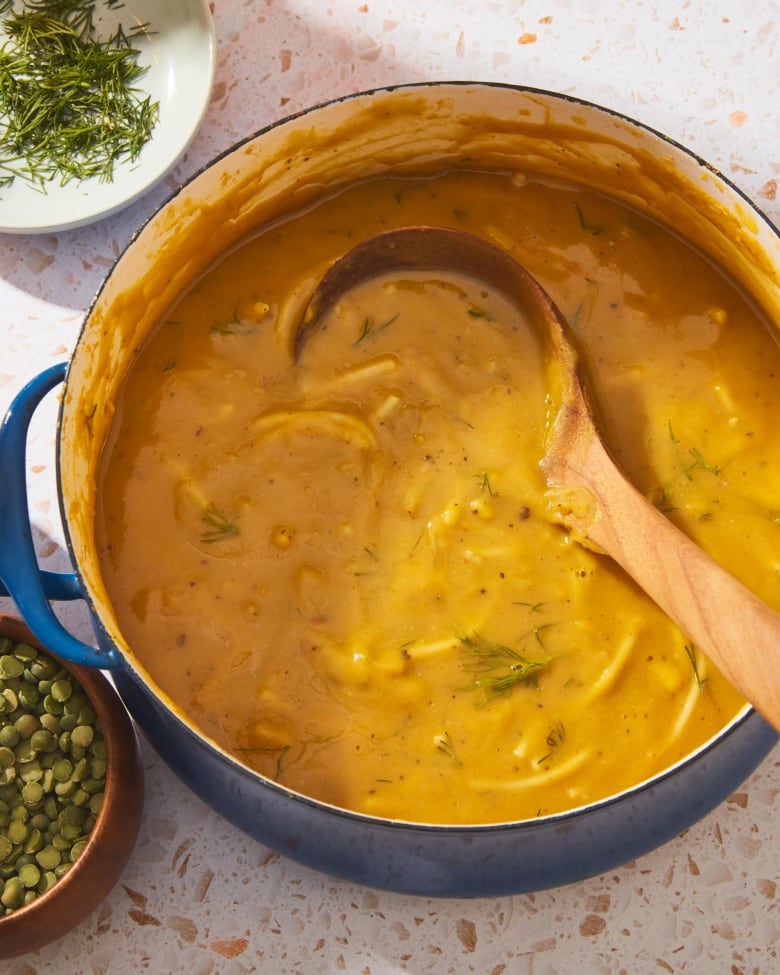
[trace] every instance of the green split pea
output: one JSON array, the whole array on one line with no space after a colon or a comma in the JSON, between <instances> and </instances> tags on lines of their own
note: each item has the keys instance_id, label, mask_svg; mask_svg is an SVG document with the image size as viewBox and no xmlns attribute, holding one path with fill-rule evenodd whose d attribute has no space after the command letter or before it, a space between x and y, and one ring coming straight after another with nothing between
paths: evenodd
<instances>
[{"instance_id":1,"label":"green split pea","mask_svg":"<svg viewBox=\"0 0 780 975\"><path fill-rule=\"evenodd\" d=\"M87 695L76 680L52 658L28 644L0 637L0 917L28 904L63 877L84 849L102 804L106 772L106 748L99 722Z\"/></svg>"}]
</instances>

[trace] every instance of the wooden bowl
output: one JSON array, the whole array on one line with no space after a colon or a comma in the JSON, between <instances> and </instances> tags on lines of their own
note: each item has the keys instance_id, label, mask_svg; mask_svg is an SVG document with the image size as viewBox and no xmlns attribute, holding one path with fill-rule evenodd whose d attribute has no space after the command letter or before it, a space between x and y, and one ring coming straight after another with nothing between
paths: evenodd
<instances>
[{"instance_id":1,"label":"wooden bowl","mask_svg":"<svg viewBox=\"0 0 780 975\"><path fill-rule=\"evenodd\" d=\"M37 641L20 619L0 613L0 636L35 646L61 664L80 684L93 706L101 726L106 745L107 761L103 803L83 851L70 870L51 887L28 905L0 918L0 958L9 958L35 950L63 935L90 915L115 886L135 846L141 822L143 802L143 774L136 735L131 720L113 687L100 671L68 664Z\"/></svg>"}]
</instances>

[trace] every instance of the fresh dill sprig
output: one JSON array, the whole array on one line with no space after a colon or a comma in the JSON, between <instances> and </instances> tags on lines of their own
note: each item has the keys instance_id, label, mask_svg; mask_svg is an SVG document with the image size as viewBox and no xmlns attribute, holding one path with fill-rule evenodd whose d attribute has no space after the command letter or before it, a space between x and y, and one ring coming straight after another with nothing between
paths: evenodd
<instances>
[{"instance_id":1,"label":"fresh dill sprig","mask_svg":"<svg viewBox=\"0 0 780 975\"><path fill-rule=\"evenodd\" d=\"M458 765L462 764L457 755L455 748L448 731L443 732L445 733L434 736L434 742L436 749L448 757L454 764Z\"/></svg>"},{"instance_id":2,"label":"fresh dill sprig","mask_svg":"<svg viewBox=\"0 0 780 975\"><path fill-rule=\"evenodd\" d=\"M212 501L203 512L202 520L208 526L201 534L201 542L210 543L218 542L239 534L238 528Z\"/></svg>"},{"instance_id":3,"label":"fresh dill sprig","mask_svg":"<svg viewBox=\"0 0 780 975\"><path fill-rule=\"evenodd\" d=\"M382 322L377 323L373 316L366 316L363 321L361 332L353 344L356 346L366 340L369 336L375 337L394 323L401 313L397 313Z\"/></svg>"},{"instance_id":4,"label":"fresh dill sprig","mask_svg":"<svg viewBox=\"0 0 780 975\"><path fill-rule=\"evenodd\" d=\"M134 162L150 138L159 115L159 104L135 85L148 69L138 63L139 51L133 47L133 38L146 31L146 25L136 26L128 34L120 24L109 37L100 38L94 22L95 0L24 0L20 8L11 0L0 0L0 151L0 187L11 185L17 177L45 191L47 182L58 179L60 184L95 177L105 182L112 182L116 164L125 160ZM122 5L118 0L102 0L107 10Z\"/></svg>"},{"instance_id":5,"label":"fresh dill sprig","mask_svg":"<svg viewBox=\"0 0 780 975\"><path fill-rule=\"evenodd\" d=\"M491 497L497 496L491 484L488 472L481 472L475 476L480 483L481 489L487 492Z\"/></svg>"},{"instance_id":6,"label":"fresh dill sprig","mask_svg":"<svg viewBox=\"0 0 780 975\"><path fill-rule=\"evenodd\" d=\"M692 667L696 683L699 691L702 691L704 682L701 677L699 672L695 649L690 643L686 643L684 648Z\"/></svg>"},{"instance_id":7,"label":"fresh dill sprig","mask_svg":"<svg viewBox=\"0 0 780 975\"><path fill-rule=\"evenodd\" d=\"M715 475L719 475L721 473L721 469L706 458L698 448L691 448L689 451L690 455L694 458L694 463L687 469L690 470L696 467L700 467L709 472Z\"/></svg>"},{"instance_id":8,"label":"fresh dill sprig","mask_svg":"<svg viewBox=\"0 0 780 975\"><path fill-rule=\"evenodd\" d=\"M541 636L541 632L553 624L549 623L545 623L536 626L522 636L521 639L524 639L530 636L534 637L539 646L546 649L542 640Z\"/></svg>"},{"instance_id":9,"label":"fresh dill sprig","mask_svg":"<svg viewBox=\"0 0 780 975\"><path fill-rule=\"evenodd\" d=\"M556 748L557 748L566 741L566 732L564 724L559 720L550 730L546 738L546 744L550 751L537 760L537 765L541 765L548 761L552 756Z\"/></svg>"},{"instance_id":10,"label":"fresh dill sprig","mask_svg":"<svg viewBox=\"0 0 780 975\"><path fill-rule=\"evenodd\" d=\"M583 212L579 204L575 202L575 208L578 216L580 227L594 236L600 235L604 231L604 227L590 223L585 217Z\"/></svg>"},{"instance_id":11,"label":"fresh dill sprig","mask_svg":"<svg viewBox=\"0 0 780 975\"><path fill-rule=\"evenodd\" d=\"M464 656L464 669L475 676L470 688L483 692L481 703L486 703L490 698L511 692L517 684L534 682L540 670L550 663L552 656L539 660L530 660L514 649L505 645L486 640L476 633L460 638ZM532 631L540 645L539 627Z\"/></svg>"}]
</instances>

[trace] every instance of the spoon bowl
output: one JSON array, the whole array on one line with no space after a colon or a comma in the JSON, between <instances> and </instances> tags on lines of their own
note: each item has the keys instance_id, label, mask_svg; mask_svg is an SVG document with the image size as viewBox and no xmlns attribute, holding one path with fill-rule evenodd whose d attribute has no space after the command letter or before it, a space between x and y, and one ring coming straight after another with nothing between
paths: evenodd
<instances>
[{"instance_id":1,"label":"spoon bowl","mask_svg":"<svg viewBox=\"0 0 780 975\"><path fill-rule=\"evenodd\" d=\"M450 270L465 274L499 291L524 312L538 333L546 352L548 390L553 406L540 465L548 485L549 515L566 527L578 542L611 557L641 587L777 730L780 726L780 616L714 560L649 502L627 479L600 436L587 385L568 323L540 283L504 250L469 232L437 227L410 226L384 232L363 240L328 269L311 295L293 337L293 350L296 361L316 331L327 328L327 315L340 297L362 282L392 271Z\"/></svg>"}]
</instances>

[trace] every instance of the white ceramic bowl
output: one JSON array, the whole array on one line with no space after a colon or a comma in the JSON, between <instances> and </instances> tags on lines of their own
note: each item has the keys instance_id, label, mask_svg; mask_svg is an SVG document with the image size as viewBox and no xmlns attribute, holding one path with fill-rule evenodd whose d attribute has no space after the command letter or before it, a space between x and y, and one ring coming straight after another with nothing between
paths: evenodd
<instances>
[{"instance_id":1,"label":"white ceramic bowl","mask_svg":"<svg viewBox=\"0 0 780 975\"><path fill-rule=\"evenodd\" d=\"M132 40L140 52L139 63L149 68L137 85L159 103L159 117L151 138L135 162L123 161L116 168L112 182L103 182L97 178L60 184L56 179L46 183L45 191L17 177L10 188L0 188L0 233L44 233L74 228L93 222L121 209L140 196L165 175L182 155L199 127L208 105L215 72L216 42L212 17L206 0L126 0L123 4L105 11L96 22L101 32L112 33L120 22L127 32L136 25L148 24L148 29Z\"/></svg>"}]
</instances>

